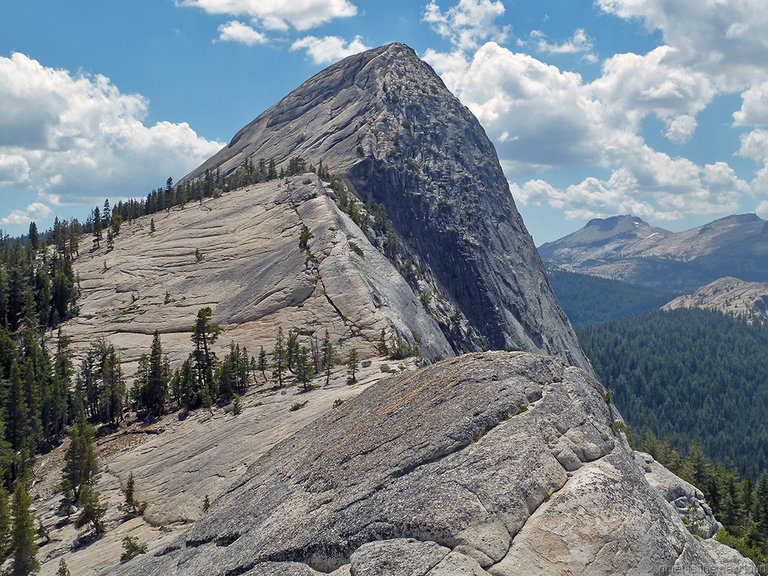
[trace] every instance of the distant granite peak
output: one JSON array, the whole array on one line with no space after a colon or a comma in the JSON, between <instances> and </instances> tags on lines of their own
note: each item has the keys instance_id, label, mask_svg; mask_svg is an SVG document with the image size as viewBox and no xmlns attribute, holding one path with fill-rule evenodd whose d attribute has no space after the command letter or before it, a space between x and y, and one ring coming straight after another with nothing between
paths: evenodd
<instances>
[{"instance_id":1,"label":"distant granite peak","mask_svg":"<svg viewBox=\"0 0 768 576\"><path fill-rule=\"evenodd\" d=\"M768 223L755 214L741 214L728 216L689 230L675 233L651 226L634 216L619 216L602 220L592 220L583 228L558 240L540 246L539 251L543 260L564 270L608 278L668 290L692 291L723 276L733 276L749 281L768 282Z\"/></svg>"},{"instance_id":2,"label":"distant granite peak","mask_svg":"<svg viewBox=\"0 0 768 576\"><path fill-rule=\"evenodd\" d=\"M662 309L671 310L682 308L698 308L720 312L746 321L750 323L756 320L764 322L768 319L768 289L764 284L757 282L747 282L731 277L723 277L698 289L694 294L681 296L666 304Z\"/></svg>"}]
</instances>

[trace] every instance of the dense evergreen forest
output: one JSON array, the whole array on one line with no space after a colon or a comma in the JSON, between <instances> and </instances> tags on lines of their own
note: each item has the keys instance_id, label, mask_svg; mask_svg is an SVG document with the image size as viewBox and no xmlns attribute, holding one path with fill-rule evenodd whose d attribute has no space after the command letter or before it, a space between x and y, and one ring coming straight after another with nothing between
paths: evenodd
<instances>
[{"instance_id":1,"label":"dense evergreen forest","mask_svg":"<svg viewBox=\"0 0 768 576\"><path fill-rule=\"evenodd\" d=\"M768 469L768 337L768 326L759 324L750 325L717 312L683 309L667 312L655 311L579 331L580 340L604 386L612 391L615 404L635 429L646 427L660 438L674 437L678 445L686 451L697 441L708 456L720 461L730 461L740 472L754 477Z\"/></svg>"},{"instance_id":2,"label":"dense evergreen forest","mask_svg":"<svg viewBox=\"0 0 768 576\"><path fill-rule=\"evenodd\" d=\"M686 457L670 439L660 440L646 427L641 433L634 436L630 433L629 437L634 448L648 453L675 474L696 486L702 491L716 518L724 526L716 535L717 540L736 549L755 562L761 575L768 574L768 473L763 472L755 483L750 476L740 476L732 467L713 461L706 457L700 445L694 443ZM683 519L691 532L696 533L699 521L691 508Z\"/></svg>"},{"instance_id":3,"label":"dense evergreen forest","mask_svg":"<svg viewBox=\"0 0 768 576\"><path fill-rule=\"evenodd\" d=\"M649 453L673 472L701 489L717 518L726 528L718 534L718 539L752 558L758 564L761 574L768 574L768 421L768 354L768 326L760 324L751 325L720 313L696 309L681 309L668 312L658 310L578 330L579 338L601 381L611 393L612 399L629 424L628 435L636 448Z\"/></svg>"},{"instance_id":4,"label":"dense evergreen forest","mask_svg":"<svg viewBox=\"0 0 768 576\"><path fill-rule=\"evenodd\" d=\"M557 269L549 269L548 275L552 289L573 326L578 329L645 312L659 308L674 298L677 294L661 291L656 289L593 276L569 272Z\"/></svg>"}]
</instances>

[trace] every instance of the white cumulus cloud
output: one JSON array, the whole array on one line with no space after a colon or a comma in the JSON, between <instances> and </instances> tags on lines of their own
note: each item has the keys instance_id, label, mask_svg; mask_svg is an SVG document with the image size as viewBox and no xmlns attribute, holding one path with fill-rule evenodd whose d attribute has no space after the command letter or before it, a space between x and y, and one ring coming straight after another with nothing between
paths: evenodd
<instances>
[{"instance_id":1,"label":"white cumulus cloud","mask_svg":"<svg viewBox=\"0 0 768 576\"><path fill-rule=\"evenodd\" d=\"M674 117L667 118L667 129L664 135L674 143L682 145L689 141L693 135L697 126L697 122L695 117L685 114Z\"/></svg>"},{"instance_id":2,"label":"white cumulus cloud","mask_svg":"<svg viewBox=\"0 0 768 576\"><path fill-rule=\"evenodd\" d=\"M255 44L263 44L269 41L263 33L259 32L250 26L237 20L233 20L219 26L219 41L238 42L251 46Z\"/></svg>"},{"instance_id":3,"label":"white cumulus cloud","mask_svg":"<svg viewBox=\"0 0 768 576\"><path fill-rule=\"evenodd\" d=\"M286 30L290 25L298 30L306 30L329 22L337 18L344 18L354 16L357 12L357 7L347 0L293 0L289 2L282 0L182 0L181 5L201 8L207 13L216 15L245 16L255 19L265 28L276 30Z\"/></svg>"},{"instance_id":4,"label":"white cumulus cloud","mask_svg":"<svg viewBox=\"0 0 768 576\"><path fill-rule=\"evenodd\" d=\"M477 48L481 43L490 40L498 42L504 42L510 33L510 27L501 27L494 23L496 19L504 14L505 10L503 3L499 0L495 1L487 0L460 0L458 4L444 12L435 0L430 0L424 11L423 20L431 25L434 31L451 41L458 50L469 50Z\"/></svg>"},{"instance_id":5,"label":"white cumulus cloud","mask_svg":"<svg viewBox=\"0 0 768 576\"><path fill-rule=\"evenodd\" d=\"M327 36L320 38L312 36L306 36L294 42L291 47L291 51L302 50L306 50L307 54L315 64L329 64L350 55L358 53L368 49L359 36L348 42L341 38L336 36Z\"/></svg>"},{"instance_id":6,"label":"white cumulus cloud","mask_svg":"<svg viewBox=\"0 0 768 576\"><path fill-rule=\"evenodd\" d=\"M707 72L724 91L738 91L751 85L756 79L766 79L765 63L768 59L768 46L764 32L768 27L768 13L763 0L709 0L698 2L687 0L596 0L596 4L604 11L625 19L637 18L643 21L648 29L661 31L666 44L677 49L677 58L680 63L701 72Z\"/></svg>"},{"instance_id":7,"label":"white cumulus cloud","mask_svg":"<svg viewBox=\"0 0 768 576\"><path fill-rule=\"evenodd\" d=\"M75 203L99 197L141 195L165 181L169 175L179 178L221 148L222 144L201 138L185 123L158 122L150 127L144 124L149 102L138 94L124 94L105 76L72 75L69 71L49 68L23 54L15 53L9 58L0 58L0 100L3 110L25 109L31 111L29 115L0 114L0 189L33 191L48 202ZM28 208L26 212L12 216L17 220L31 215L46 217L47 212Z\"/></svg>"},{"instance_id":8,"label":"white cumulus cloud","mask_svg":"<svg viewBox=\"0 0 768 576\"><path fill-rule=\"evenodd\" d=\"M545 34L538 30L532 31L530 35L538 50L542 52L556 54L572 54L591 51L593 47L593 41L586 33L584 29L580 28L574 32L571 38L564 42L560 43L555 43L548 41Z\"/></svg>"},{"instance_id":9,"label":"white cumulus cloud","mask_svg":"<svg viewBox=\"0 0 768 576\"><path fill-rule=\"evenodd\" d=\"M764 126L768 125L768 81L753 86L742 93L742 105L741 109L733 114L734 121L734 125L739 126Z\"/></svg>"},{"instance_id":10,"label":"white cumulus cloud","mask_svg":"<svg viewBox=\"0 0 768 576\"><path fill-rule=\"evenodd\" d=\"M53 210L45 204L40 202L33 202L27 206L25 210L12 210L7 216L0 218L0 225L5 226L25 226L33 221L37 221L49 218L53 215Z\"/></svg>"}]
</instances>

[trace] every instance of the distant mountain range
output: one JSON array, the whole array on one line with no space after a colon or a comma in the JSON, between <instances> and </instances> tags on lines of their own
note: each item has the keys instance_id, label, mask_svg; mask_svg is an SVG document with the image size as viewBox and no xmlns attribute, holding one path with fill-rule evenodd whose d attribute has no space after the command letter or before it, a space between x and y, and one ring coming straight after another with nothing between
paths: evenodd
<instances>
[{"instance_id":1,"label":"distant mountain range","mask_svg":"<svg viewBox=\"0 0 768 576\"><path fill-rule=\"evenodd\" d=\"M768 223L753 213L726 217L700 227L677 233L651 226L638 217L627 215L592 220L583 228L554 242L546 243L539 247L539 253L547 264L564 270L597 276L672 291L692 292L704 285L726 276L732 276L747 281L768 282Z\"/></svg>"}]
</instances>

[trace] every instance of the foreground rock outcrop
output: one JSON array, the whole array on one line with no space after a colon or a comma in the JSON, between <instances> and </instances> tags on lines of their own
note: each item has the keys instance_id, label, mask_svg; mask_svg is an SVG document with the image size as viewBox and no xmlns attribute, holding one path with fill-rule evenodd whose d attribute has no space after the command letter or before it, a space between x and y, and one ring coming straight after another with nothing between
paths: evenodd
<instances>
[{"instance_id":1,"label":"foreground rock outcrop","mask_svg":"<svg viewBox=\"0 0 768 576\"><path fill-rule=\"evenodd\" d=\"M557 355L590 370L573 330L551 291L541 260L517 210L494 149L476 118L451 94L429 65L419 59L413 50L401 44L391 44L348 57L316 75L238 132L227 146L187 176L186 181L203 177L206 171L232 174L247 161L272 158L281 166L297 155L317 167L321 163L343 177L357 198L371 204L382 204L402 242L403 265L417 280L425 299L436 297L450 302L454 309L442 327L455 351L514 348ZM465 316L469 325L454 320Z\"/></svg>"},{"instance_id":2,"label":"foreground rock outcrop","mask_svg":"<svg viewBox=\"0 0 768 576\"><path fill-rule=\"evenodd\" d=\"M747 282L731 277L724 277L702 287L693 294L680 296L671 301L662 307L663 310L672 310L682 308L698 308L721 312L749 322L758 321L765 321L768 317L768 289L765 285L758 282Z\"/></svg>"},{"instance_id":3,"label":"foreground rock outcrop","mask_svg":"<svg viewBox=\"0 0 768 576\"><path fill-rule=\"evenodd\" d=\"M692 536L673 507L649 484L622 437L614 433L615 412L603 399L603 388L586 372L566 365L562 360L523 353L498 352L463 356L374 384L359 396L335 408L263 455L182 538L152 557L132 560L117 573L129 576L311 574L478 574L756 574L749 560L733 563L734 556L715 541L703 544Z\"/></svg>"}]
</instances>

